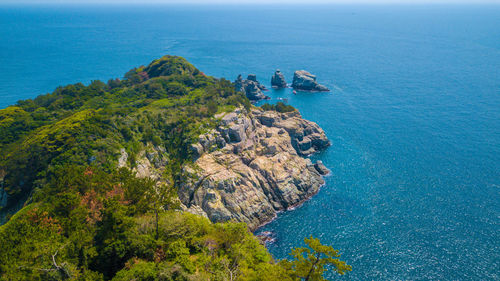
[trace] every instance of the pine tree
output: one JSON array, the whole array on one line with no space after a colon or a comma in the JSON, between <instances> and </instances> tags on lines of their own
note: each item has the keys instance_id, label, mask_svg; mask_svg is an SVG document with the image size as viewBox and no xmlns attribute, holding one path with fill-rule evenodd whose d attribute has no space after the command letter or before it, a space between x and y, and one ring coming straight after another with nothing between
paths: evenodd
<instances>
[{"instance_id":1,"label":"pine tree","mask_svg":"<svg viewBox=\"0 0 500 281\"><path fill-rule=\"evenodd\" d=\"M292 261L283 261L284 266L290 269L294 278L306 281L319 281L328 280L323 277L324 272L331 268L340 275L342 275L347 271L351 271L352 267L339 259L340 257L339 251L330 246L328 246L321 244L320 240L311 236L310 238L305 238L304 240L308 247L302 247L293 249L290 255L294 257ZM331 267L325 267L329 265Z\"/></svg>"}]
</instances>

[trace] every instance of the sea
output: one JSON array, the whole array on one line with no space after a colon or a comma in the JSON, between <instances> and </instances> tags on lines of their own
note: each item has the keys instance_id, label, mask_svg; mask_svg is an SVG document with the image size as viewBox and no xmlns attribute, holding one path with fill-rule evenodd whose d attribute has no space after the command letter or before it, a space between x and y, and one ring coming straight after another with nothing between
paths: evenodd
<instances>
[{"instance_id":1,"label":"sea","mask_svg":"<svg viewBox=\"0 0 500 281\"><path fill-rule=\"evenodd\" d=\"M288 258L292 247L304 246L304 237L314 236L337 249L353 270L342 277L329 270L324 277L339 280L500 280L500 5L261 5L0 5L0 108L52 91L59 85L120 77L131 68L145 64L166 54L183 56L208 75L234 80L239 75L256 74L258 79L268 87L274 70L280 69L290 84L295 70L306 70L316 75L319 82L333 90L327 93L292 93L291 89L269 91L270 102L283 101L299 109L303 117L319 124L332 142L331 148L311 157L322 162L332 171L319 193L300 207L280 213L277 218L256 232L270 231L274 241L266 246L276 259Z\"/></svg>"}]
</instances>

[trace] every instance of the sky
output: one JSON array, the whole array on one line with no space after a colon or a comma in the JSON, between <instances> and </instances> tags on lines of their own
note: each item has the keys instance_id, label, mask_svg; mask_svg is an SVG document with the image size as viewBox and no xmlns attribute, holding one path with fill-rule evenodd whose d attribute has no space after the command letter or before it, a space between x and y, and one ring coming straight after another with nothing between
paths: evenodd
<instances>
[{"instance_id":1,"label":"sky","mask_svg":"<svg viewBox=\"0 0 500 281\"><path fill-rule=\"evenodd\" d=\"M361 3L372 4L443 4L450 4L454 3L461 4L468 4L489 3L500 4L500 0L0 0L0 4L4 3L8 4L15 3L42 4L46 3L53 4L79 4L83 3L94 4L98 3L119 4L179 4L183 3L200 4L340 4L338 3L347 4Z\"/></svg>"}]
</instances>

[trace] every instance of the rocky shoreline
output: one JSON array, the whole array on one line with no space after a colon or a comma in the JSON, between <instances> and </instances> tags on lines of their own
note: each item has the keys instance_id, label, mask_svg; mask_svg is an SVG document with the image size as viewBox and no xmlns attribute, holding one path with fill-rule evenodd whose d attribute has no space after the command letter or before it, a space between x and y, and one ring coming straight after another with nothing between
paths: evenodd
<instances>
[{"instance_id":1,"label":"rocky shoreline","mask_svg":"<svg viewBox=\"0 0 500 281\"><path fill-rule=\"evenodd\" d=\"M213 129L199 136L198 141L191 146L192 163L184 166L182 180L178 190L178 195L181 202L181 208L185 211L209 218L213 222L236 221L247 223L249 229L253 231L276 218L278 213L296 208L316 194L324 184L323 177L330 172L320 160L314 163L307 157L330 146L330 142L323 131L316 123L303 119L298 111L280 113L272 110L266 111L258 107L254 107L249 111L239 108L234 111L214 116L218 125ZM133 170L138 177L149 177L159 182L164 181L163 172L168 162L168 156L163 148L150 145L137 155L136 166ZM127 167L127 154L123 148L117 161L119 167Z\"/></svg>"},{"instance_id":2,"label":"rocky shoreline","mask_svg":"<svg viewBox=\"0 0 500 281\"><path fill-rule=\"evenodd\" d=\"M324 184L323 176L330 172L320 160L315 163L305 157L330 147L330 142L323 131L316 123L303 119L298 111L282 113L274 111L266 111L254 106L249 112L242 108L215 116L218 121L217 127L199 136L198 142L192 145L193 163L185 166L183 172L183 180L178 191L181 207L185 211L209 218L212 222L236 221L245 222L252 231L273 220L279 212L294 209L315 195ZM133 170L138 177L149 177L159 182L163 182L162 173L169 161L162 147L149 146L146 150L139 153ZM127 166L127 153L122 148L118 161L119 168Z\"/></svg>"},{"instance_id":3,"label":"rocky shoreline","mask_svg":"<svg viewBox=\"0 0 500 281\"><path fill-rule=\"evenodd\" d=\"M303 119L298 112L280 113L273 111L265 111L254 108L250 112L240 109L222 116L217 116L220 120L220 125L215 129L200 136L199 142L192 147L196 158L193 165L185 167L186 180L182 184L178 193L185 210L206 217L215 222L219 222L232 220L246 222L252 231L275 218L277 213L301 204L319 191L324 182L322 177L327 169L320 163L313 164L310 159L304 157L326 148L330 143L323 131L317 124Z\"/></svg>"}]
</instances>

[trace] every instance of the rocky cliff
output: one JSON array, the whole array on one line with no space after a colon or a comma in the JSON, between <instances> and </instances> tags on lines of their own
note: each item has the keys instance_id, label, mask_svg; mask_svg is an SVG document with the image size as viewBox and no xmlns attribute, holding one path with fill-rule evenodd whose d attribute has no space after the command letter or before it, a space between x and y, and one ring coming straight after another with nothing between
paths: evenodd
<instances>
[{"instance_id":1,"label":"rocky cliff","mask_svg":"<svg viewBox=\"0 0 500 281\"><path fill-rule=\"evenodd\" d=\"M320 163L313 164L311 160L303 157L323 149L330 145L322 129L315 123L302 119L298 112L280 113L273 111L264 111L255 108L249 113L243 109L217 116L219 123L218 127L200 136L198 143L193 145L195 159L194 164L185 167L185 179L179 190L179 197L187 211L205 216L215 222L233 220L246 222L252 230L273 219L277 212L299 204L317 192L324 182L321 175L329 171Z\"/></svg>"}]
</instances>

